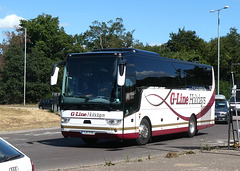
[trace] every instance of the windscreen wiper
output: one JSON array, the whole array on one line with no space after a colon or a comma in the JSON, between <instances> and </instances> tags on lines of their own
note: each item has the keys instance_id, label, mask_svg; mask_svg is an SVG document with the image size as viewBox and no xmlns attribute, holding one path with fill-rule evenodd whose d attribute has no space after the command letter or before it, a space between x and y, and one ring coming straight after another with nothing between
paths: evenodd
<instances>
[{"instance_id":1,"label":"windscreen wiper","mask_svg":"<svg viewBox=\"0 0 240 171\"><path fill-rule=\"evenodd\" d=\"M85 102L87 102L92 99L92 98L84 96L85 95L68 95L70 96L66 95L64 96L67 97L71 97L80 98L85 100Z\"/></svg>"},{"instance_id":2,"label":"windscreen wiper","mask_svg":"<svg viewBox=\"0 0 240 171\"><path fill-rule=\"evenodd\" d=\"M107 104L102 102L95 102L94 104L104 107L106 110L111 111L113 110L113 106L112 108L111 104Z\"/></svg>"},{"instance_id":3,"label":"windscreen wiper","mask_svg":"<svg viewBox=\"0 0 240 171\"><path fill-rule=\"evenodd\" d=\"M4 162L12 160L20 157L22 155L20 154L16 154L18 155L8 156L4 156L3 160L2 161Z\"/></svg>"}]
</instances>

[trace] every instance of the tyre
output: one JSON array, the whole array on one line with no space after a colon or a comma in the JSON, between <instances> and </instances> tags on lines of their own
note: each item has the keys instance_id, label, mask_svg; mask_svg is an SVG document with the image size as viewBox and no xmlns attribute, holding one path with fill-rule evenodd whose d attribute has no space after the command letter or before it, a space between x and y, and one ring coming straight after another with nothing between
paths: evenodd
<instances>
[{"instance_id":1,"label":"tyre","mask_svg":"<svg viewBox=\"0 0 240 171\"><path fill-rule=\"evenodd\" d=\"M140 138L136 139L137 144L142 145L143 145L147 144L150 139L151 135L150 123L145 119L143 119L140 124L139 129L139 137Z\"/></svg>"},{"instance_id":2,"label":"tyre","mask_svg":"<svg viewBox=\"0 0 240 171\"><path fill-rule=\"evenodd\" d=\"M43 106L39 106L39 109L42 110L43 110Z\"/></svg>"},{"instance_id":3,"label":"tyre","mask_svg":"<svg viewBox=\"0 0 240 171\"><path fill-rule=\"evenodd\" d=\"M193 114L190 118L188 128L188 136L191 137L195 136L197 132L197 123L195 118Z\"/></svg>"}]
</instances>

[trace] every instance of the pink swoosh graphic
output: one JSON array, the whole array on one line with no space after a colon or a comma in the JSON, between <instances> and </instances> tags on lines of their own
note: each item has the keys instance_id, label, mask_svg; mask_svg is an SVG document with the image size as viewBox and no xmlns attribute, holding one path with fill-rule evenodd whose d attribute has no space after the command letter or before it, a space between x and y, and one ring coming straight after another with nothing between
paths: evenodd
<instances>
[{"instance_id":1,"label":"pink swoosh graphic","mask_svg":"<svg viewBox=\"0 0 240 171\"><path fill-rule=\"evenodd\" d=\"M213 93L208 103L203 109L204 110L200 111L197 115L196 113L196 118L198 119L203 116L207 113L214 103L215 99L215 91L213 91ZM186 121L189 121L190 117L187 117L183 116L174 110L162 97L156 94L150 94L145 97L150 96L155 96L161 99L169 108L172 112L180 118Z\"/></svg>"}]
</instances>

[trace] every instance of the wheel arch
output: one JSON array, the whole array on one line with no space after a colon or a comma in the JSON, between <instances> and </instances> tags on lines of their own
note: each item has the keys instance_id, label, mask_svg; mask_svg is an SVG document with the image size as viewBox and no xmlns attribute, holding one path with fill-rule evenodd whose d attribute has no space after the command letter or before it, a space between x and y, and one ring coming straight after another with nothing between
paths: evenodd
<instances>
[{"instance_id":1,"label":"wheel arch","mask_svg":"<svg viewBox=\"0 0 240 171\"><path fill-rule=\"evenodd\" d=\"M144 116L146 117L143 117L140 123L141 123L143 119L147 120L149 122L150 126L150 139L152 136L152 125L151 121L148 116Z\"/></svg>"},{"instance_id":2,"label":"wheel arch","mask_svg":"<svg viewBox=\"0 0 240 171\"><path fill-rule=\"evenodd\" d=\"M194 113L190 116L193 116L195 118L196 126L196 134L197 134L199 130L198 129L198 121L197 117L195 113Z\"/></svg>"},{"instance_id":3,"label":"wheel arch","mask_svg":"<svg viewBox=\"0 0 240 171\"><path fill-rule=\"evenodd\" d=\"M189 119L189 121L192 116L194 117L196 122L196 127L197 125L197 118L195 113L192 113L192 114Z\"/></svg>"},{"instance_id":4,"label":"wheel arch","mask_svg":"<svg viewBox=\"0 0 240 171\"><path fill-rule=\"evenodd\" d=\"M195 136L196 135L198 131L197 124L197 118L195 114L194 113L190 116L188 126L188 136L191 137ZM194 132L192 132L191 120L194 120L194 125L195 129L194 127Z\"/></svg>"}]
</instances>

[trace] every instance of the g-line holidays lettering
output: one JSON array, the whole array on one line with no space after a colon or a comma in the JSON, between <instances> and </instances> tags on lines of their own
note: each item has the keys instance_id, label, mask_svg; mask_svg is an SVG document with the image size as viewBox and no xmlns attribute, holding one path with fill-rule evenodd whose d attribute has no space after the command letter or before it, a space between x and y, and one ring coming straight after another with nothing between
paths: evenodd
<instances>
[{"instance_id":1,"label":"g-line holidays lettering","mask_svg":"<svg viewBox=\"0 0 240 171\"><path fill-rule=\"evenodd\" d=\"M205 104L206 102L206 97L202 96L199 94L189 94L189 97L188 95L184 95L181 93L173 93L175 92L171 93L170 100L170 104L173 105L183 105L200 104Z\"/></svg>"},{"instance_id":2,"label":"g-line holidays lettering","mask_svg":"<svg viewBox=\"0 0 240 171\"><path fill-rule=\"evenodd\" d=\"M105 117L105 114L98 113L92 112L71 112L71 116L77 116L92 117L96 117L100 118Z\"/></svg>"}]
</instances>

